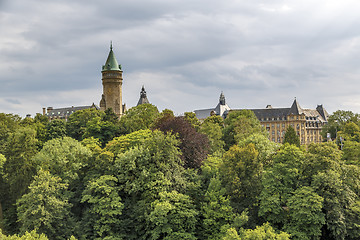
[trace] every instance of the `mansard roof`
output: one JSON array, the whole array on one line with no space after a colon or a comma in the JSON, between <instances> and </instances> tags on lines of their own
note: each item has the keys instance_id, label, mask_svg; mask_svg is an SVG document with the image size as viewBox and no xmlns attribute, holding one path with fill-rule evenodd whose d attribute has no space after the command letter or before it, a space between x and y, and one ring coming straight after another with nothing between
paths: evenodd
<instances>
[{"instance_id":1,"label":"mansard roof","mask_svg":"<svg viewBox=\"0 0 360 240\"><path fill-rule=\"evenodd\" d=\"M112 49L112 42L110 46L110 51L107 59L105 65L103 65L102 70L103 71L121 71L121 65L119 65L115 57L114 53Z\"/></svg>"},{"instance_id":2,"label":"mansard roof","mask_svg":"<svg viewBox=\"0 0 360 240\"><path fill-rule=\"evenodd\" d=\"M278 118L282 118L288 116L290 111L290 108L267 108L263 109L249 109L254 112L254 113L258 119L266 119L271 118L269 119Z\"/></svg>"},{"instance_id":3,"label":"mansard roof","mask_svg":"<svg viewBox=\"0 0 360 240\"><path fill-rule=\"evenodd\" d=\"M262 121L281 119L285 120L286 117L290 115L304 115L306 118L306 120L316 120L322 122L327 122L328 114L324 108L320 105L315 109L304 109L300 107L300 105L296 99L295 99L291 107L289 108L276 108L270 107L263 109L249 109L254 112L257 118Z\"/></svg>"},{"instance_id":4,"label":"mansard roof","mask_svg":"<svg viewBox=\"0 0 360 240\"><path fill-rule=\"evenodd\" d=\"M226 104L225 97L222 91L219 98L219 102L215 108L204 109L194 110L194 114L195 113L197 118L200 119L204 119L212 115L213 114L218 115L224 118L228 111L230 111L230 107Z\"/></svg>"},{"instance_id":5,"label":"mansard roof","mask_svg":"<svg viewBox=\"0 0 360 240\"><path fill-rule=\"evenodd\" d=\"M49 107L47 112L45 115L48 117L67 117L71 115L73 113L77 111L87 109L94 108L98 110L100 108L93 103L92 105L88 106L79 106L73 107L75 106L70 107L60 108L52 109L54 108Z\"/></svg>"}]
</instances>

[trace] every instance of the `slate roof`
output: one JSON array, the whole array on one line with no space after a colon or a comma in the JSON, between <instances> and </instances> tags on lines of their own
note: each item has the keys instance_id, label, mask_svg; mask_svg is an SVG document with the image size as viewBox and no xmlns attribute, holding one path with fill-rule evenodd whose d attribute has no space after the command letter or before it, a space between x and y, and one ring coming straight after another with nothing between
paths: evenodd
<instances>
[{"instance_id":1,"label":"slate roof","mask_svg":"<svg viewBox=\"0 0 360 240\"><path fill-rule=\"evenodd\" d=\"M286 120L286 117L290 115L305 115L307 121L308 120L316 120L322 122L327 122L328 114L326 110L320 105L315 109L305 109L301 108L297 100L295 99L291 107L289 108L273 108L271 107L263 109L249 109L254 112L256 116L260 121L281 120Z\"/></svg>"},{"instance_id":2,"label":"slate roof","mask_svg":"<svg viewBox=\"0 0 360 240\"><path fill-rule=\"evenodd\" d=\"M230 108L226 103L224 95L222 91L219 100L219 102L215 108L204 109L194 110L194 114L195 113L197 118L200 119L204 119L208 117L213 113L222 117L225 117L230 109Z\"/></svg>"},{"instance_id":3,"label":"slate roof","mask_svg":"<svg viewBox=\"0 0 360 240\"><path fill-rule=\"evenodd\" d=\"M44 114L48 117L54 117L58 118L67 117L71 115L73 113L77 111L86 109L95 108L99 111L99 107L94 104L90 105L92 106L79 106L73 107L75 106L69 107L52 109L48 108L48 110L46 114Z\"/></svg>"},{"instance_id":4,"label":"slate roof","mask_svg":"<svg viewBox=\"0 0 360 240\"><path fill-rule=\"evenodd\" d=\"M291 108L266 108L264 109L248 109L252 111L253 111L258 119L262 121L265 121L266 119L273 120L273 118L283 118L287 116L288 116L289 113Z\"/></svg>"},{"instance_id":5,"label":"slate roof","mask_svg":"<svg viewBox=\"0 0 360 240\"><path fill-rule=\"evenodd\" d=\"M146 92L144 87L143 85L140 93L140 98L137 104L137 106L142 104L149 103L150 103L148 99L147 98Z\"/></svg>"}]
</instances>

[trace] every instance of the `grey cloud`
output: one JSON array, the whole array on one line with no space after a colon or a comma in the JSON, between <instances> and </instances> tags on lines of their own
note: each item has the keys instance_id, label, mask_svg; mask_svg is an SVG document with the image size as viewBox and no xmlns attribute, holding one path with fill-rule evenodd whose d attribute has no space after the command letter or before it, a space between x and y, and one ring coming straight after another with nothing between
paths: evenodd
<instances>
[{"instance_id":1,"label":"grey cloud","mask_svg":"<svg viewBox=\"0 0 360 240\"><path fill-rule=\"evenodd\" d=\"M101 65L105 62L109 49L109 41L113 41L115 54L124 71L124 101L130 104L136 104L141 85L145 84L151 100L160 107L171 108L178 112L216 105L220 91L224 91L232 107L265 107L269 102L275 106L288 106L296 95L302 105L312 107L318 103L329 104L329 109L336 110L336 104L360 112L360 107L346 98L350 94L353 100L360 99L356 91L360 74L358 66L360 51L359 24L360 18L355 10L360 4L355 1L344 3L323 0L315 2L306 0L300 2L277 0L271 2L238 0L220 1L160 0L138 1L131 0L102 2L90 0L85 3L65 0L43 1L39 0L21 1L8 1L0 7L0 15L3 22L0 29L3 34L0 44L1 95L3 99L16 99L20 95L24 97L37 95L54 105L74 101L72 105L83 103L90 99L97 102L101 93ZM74 90L100 92L98 97L82 93L76 97L61 98L56 92L70 92ZM36 108L45 104L43 100L35 100L40 102ZM25 111L14 106L11 111ZM59 100L50 98L55 95ZM24 104L23 97L20 102Z\"/></svg>"}]
</instances>

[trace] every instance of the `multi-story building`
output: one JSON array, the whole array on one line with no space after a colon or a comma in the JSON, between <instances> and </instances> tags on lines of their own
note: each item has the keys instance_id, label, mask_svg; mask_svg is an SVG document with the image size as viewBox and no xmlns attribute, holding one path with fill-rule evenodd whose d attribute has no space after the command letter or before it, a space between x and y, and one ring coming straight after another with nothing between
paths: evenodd
<instances>
[{"instance_id":1,"label":"multi-story building","mask_svg":"<svg viewBox=\"0 0 360 240\"><path fill-rule=\"evenodd\" d=\"M328 115L327 111L323 107L322 105L318 105L316 109L305 109L301 108L296 98L290 108L274 108L270 105L268 105L263 109L250 109L256 116L262 125L269 133L269 139L274 142L282 143L284 138L285 133L288 127L291 126L295 129L300 139L301 144L305 145L306 144L322 142L323 140L321 134L322 126L327 123ZM226 103L225 105L225 98L222 92L221 94L219 104L214 109L208 109L196 110L194 111L198 119L202 120L213 114L219 115L225 118L229 111L235 111L241 109L230 109Z\"/></svg>"},{"instance_id":2,"label":"multi-story building","mask_svg":"<svg viewBox=\"0 0 360 240\"><path fill-rule=\"evenodd\" d=\"M326 124L329 115L322 105L318 105L315 109L305 109L301 108L296 98L290 108L273 108L270 104L264 109L250 109L253 111L263 127L269 132L269 139L274 142L280 143L283 142L284 137L286 130L289 126L293 127L297 133L300 139L300 143L303 144L318 143L323 141L321 134L322 127Z\"/></svg>"}]
</instances>

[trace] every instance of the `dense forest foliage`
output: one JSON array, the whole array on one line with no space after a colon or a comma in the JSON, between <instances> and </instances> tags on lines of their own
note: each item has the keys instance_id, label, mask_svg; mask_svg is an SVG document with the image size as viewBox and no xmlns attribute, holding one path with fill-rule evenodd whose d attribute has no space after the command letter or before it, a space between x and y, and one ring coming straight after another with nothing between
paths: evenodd
<instances>
[{"instance_id":1,"label":"dense forest foliage","mask_svg":"<svg viewBox=\"0 0 360 240\"><path fill-rule=\"evenodd\" d=\"M360 116L348 111L337 111L329 118L329 122L323 131L324 136L329 132L337 138L330 142L300 146L296 135L289 128L284 144L276 144L268 140L268 133L263 129L253 113L247 110L230 112L225 120L218 116L211 116L200 123L193 112L176 117L170 109L160 112L152 104L143 104L128 110L120 120L109 110L104 112L91 109L74 112L67 121L58 120L48 121L47 117L41 115L23 119L16 115L0 113L0 239L73 239L222 239L226 240L247 239L360 239Z\"/></svg>"}]
</instances>

